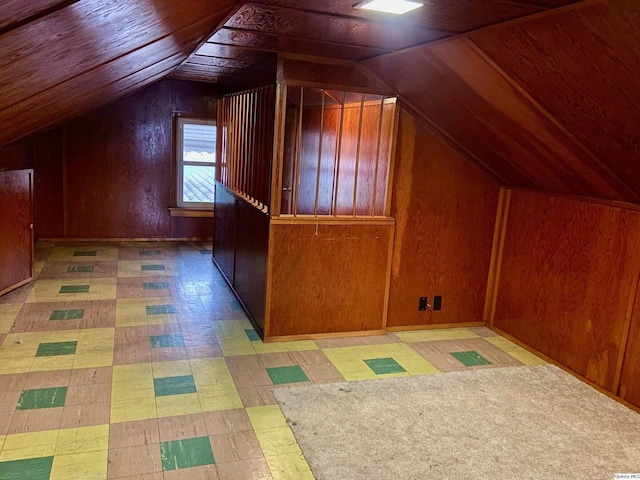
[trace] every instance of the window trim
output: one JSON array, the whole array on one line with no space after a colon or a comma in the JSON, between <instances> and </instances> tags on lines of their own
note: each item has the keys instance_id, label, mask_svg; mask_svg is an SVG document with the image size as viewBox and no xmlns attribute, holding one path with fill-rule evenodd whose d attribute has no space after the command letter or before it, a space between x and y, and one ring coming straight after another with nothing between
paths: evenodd
<instances>
[{"instance_id":1,"label":"window trim","mask_svg":"<svg viewBox=\"0 0 640 480\"><path fill-rule=\"evenodd\" d=\"M204 117L198 117L175 115L175 147L174 151L175 161L175 181L174 185L175 193L175 204L178 208L188 210L213 210L213 202L189 202L183 201L183 188L184 166L194 165L195 166L212 166L217 169L217 150L216 153L216 162L191 162L183 160L183 128L184 124L188 124L209 125L217 127L216 119Z\"/></svg>"}]
</instances>

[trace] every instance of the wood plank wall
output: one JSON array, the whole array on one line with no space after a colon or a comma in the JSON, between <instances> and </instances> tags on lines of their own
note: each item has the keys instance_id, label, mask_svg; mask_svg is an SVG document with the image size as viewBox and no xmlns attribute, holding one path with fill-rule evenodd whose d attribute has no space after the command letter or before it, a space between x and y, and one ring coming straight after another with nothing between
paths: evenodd
<instances>
[{"instance_id":1,"label":"wood plank wall","mask_svg":"<svg viewBox=\"0 0 640 480\"><path fill-rule=\"evenodd\" d=\"M522 190L512 190L493 326L552 358L605 389L616 394L632 309L634 322L624 361L624 373L620 391L622 396L640 407L640 391L637 386L637 373L640 369L638 326L640 305L634 303L640 266L640 212Z\"/></svg>"},{"instance_id":2,"label":"wood plank wall","mask_svg":"<svg viewBox=\"0 0 640 480\"><path fill-rule=\"evenodd\" d=\"M173 205L172 192L173 137L172 112L181 112L215 119L217 97L215 86L201 83L163 80L107 107L69 122L61 127L29 140L36 178L36 238L212 238L212 222L210 218L191 218L171 217L168 208Z\"/></svg>"},{"instance_id":3,"label":"wood plank wall","mask_svg":"<svg viewBox=\"0 0 640 480\"><path fill-rule=\"evenodd\" d=\"M370 225L347 223L338 224L318 223L298 224L291 222L272 220L270 242L271 258L270 283L270 310L265 333L267 337L328 333L376 331L381 332L384 328L389 271L389 258L393 242L393 222L390 218L386 224Z\"/></svg>"},{"instance_id":4,"label":"wood plank wall","mask_svg":"<svg viewBox=\"0 0 640 480\"><path fill-rule=\"evenodd\" d=\"M477 168L431 130L402 109L400 115L393 187L392 214L396 219L396 237L393 255L388 326L399 328L439 324L477 322L482 320L499 191L498 184ZM442 311L418 311L419 297L427 296L430 304L436 294L443 297Z\"/></svg>"},{"instance_id":5,"label":"wood plank wall","mask_svg":"<svg viewBox=\"0 0 640 480\"><path fill-rule=\"evenodd\" d=\"M33 232L32 228L33 218L33 169L0 172L0 294L4 293L23 284L33 277Z\"/></svg>"}]
</instances>

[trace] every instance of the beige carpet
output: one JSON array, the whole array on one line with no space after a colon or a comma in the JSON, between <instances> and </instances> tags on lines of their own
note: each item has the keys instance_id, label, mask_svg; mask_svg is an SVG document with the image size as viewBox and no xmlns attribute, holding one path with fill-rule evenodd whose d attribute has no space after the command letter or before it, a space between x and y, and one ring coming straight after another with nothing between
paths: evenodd
<instances>
[{"instance_id":1,"label":"beige carpet","mask_svg":"<svg viewBox=\"0 0 640 480\"><path fill-rule=\"evenodd\" d=\"M463 479L510 480L530 479L551 480L612 480L615 473L640 473L640 415L617 403L554 366L543 366L488 369L426 376L307 386L276 389L275 395L315 475L318 480L459 480Z\"/></svg>"}]
</instances>

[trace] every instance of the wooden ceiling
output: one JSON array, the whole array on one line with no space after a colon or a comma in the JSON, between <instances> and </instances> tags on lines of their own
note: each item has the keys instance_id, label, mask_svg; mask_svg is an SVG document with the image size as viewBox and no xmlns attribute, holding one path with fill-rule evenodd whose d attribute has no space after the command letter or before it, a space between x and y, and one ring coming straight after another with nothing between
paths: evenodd
<instances>
[{"instance_id":1,"label":"wooden ceiling","mask_svg":"<svg viewBox=\"0 0 640 480\"><path fill-rule=\"evenodd\" d=\"M340 64L353 63L370 71L400 95L401 103L429 123L461 151L505 186L529 188L640 204L640 2L632 0L426 0L423 8L397 18L352 8L356 0L182 0L141 0L122 2L102 0L5 0L0 6L0 145L42 130L71 117L96 109L169 74L175 78L236 84L261 65L270 65L276 55L302 59L320 57Z\"/></svg>"}]
</instances>

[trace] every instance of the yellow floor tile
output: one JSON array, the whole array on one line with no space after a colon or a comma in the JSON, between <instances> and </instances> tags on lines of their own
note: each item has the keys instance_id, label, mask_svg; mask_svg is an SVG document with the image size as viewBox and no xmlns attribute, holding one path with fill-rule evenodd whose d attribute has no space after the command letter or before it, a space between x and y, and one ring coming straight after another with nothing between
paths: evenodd
<instances>
[{"instance_id":1,"label":"yellow floor tile","mask_svg":"<svg viewBox=\"0 0 640 480\"><path fill-rule=\"evenodd\" d=\"M0 435L0 451L2 451L6 437L5 435Z\"/></svg>"},{"instance_id":2,"label":"yellow floor tile","mask_svg":"<svg viewBox=\"0 0 640 480\"><path fill-rule=\"evenodd\" d=\"M355 352L352 347L336 347L334 348L330 348L322 349L322 351L332 363L339 362L348 362L360 360L360 358Z\"/></svg>"},{"instance_id":3,"label":"yellow floor tile","mask_svg":"<svg viewBox=\"0 0 640 480\"><path fill-rule=\"evenodd\" d=\"M308 464L304 457L301 453L288 453L286 454L265 456L266 460L274 480L316 480Z\"/></svg>"},{"instance_id":4,"label":"yellow floor tile","mask_svg":"<svg viewBox=\"0 0 640 480\"><path fill-rule=\"evenodd\" d=\"M77 369L86 368L93 368L111 366L113 363L113 353L97 353L93 354L76 354L74 361L73 368Z\"/></svg>"},{"instance_id":5,"label":"yellow floor tile","mask_svg":"<svg viewBox=\"0 0 640 480\"><path fill-rule=\"evenodd\" d=\"M141 399L137 399L111 402L111 413L110 422L115 423L156 418L157 414L155 398L143 398Z\"/></svg>"},{"instance_id":6,"label":"yellow floor tile","mask_svg":"<svg viewBox=\"0 0 640 480\"><path fill-rule=\"evenodd\" d=\"M59 431L57 430L51 430L49 431L35 432L7 435L2 451L0 453L0 462L23 459L53 456L55 452Z\"/></svg>"},{"instance_id":7,"label":"yellow floor tile","mask_svg":"<svg viewBox=\"0 0 640 480\"><path fill-rule=\"evenodd\" d=\"M525 365L529 366L546 364L546 362L532 353L503 337L490 337L484 338L490 343L507 353Z\"/></svg>"},{"instance_id":8,"label":"yellow floor tile","mask_svg":"<svg viewBox=\"0 0 640 480\"><path fill-rule=\"evenodd\" d=\"M22 304L8 304L6 305L0 305L0 334L4 334L9 333L12 326L16 318L22 307Z\"/></svg>"},{"instance_id":9,"label":"yellow floor tile","mask_svg":"<svg viewBox=\"0 0 640 480\"><path fill-rule=\"evenodd\" d=\"M178 360L180 361L158 362L152 363L153 378L161 378L177 376L192 375L191 365L189 360Z\"/></svg>"},{"instance_id":10,"label":"yellow floor tile","mask_svg":"<svg viewBox=\"0 0 640 480\"><path fill-rule=\"evenodd\" d=\"M157 416L160 418L164 417L185 415L198 413L202 412L198 394L196 393L185 394L171 395L156 397Z\"/></svg>"},{"instance_id":11,"label":"yellow floor tile","mask_svg":"<svg viewBox=\"0 0 640 480\"><path fill-rule=\"evenodd\" d=\"M152 379L147 379L143 380L131 381L114 383L113 382L111 396L112 401L123 401L148 398L154 398L155 396L154 384Z\"/></svg>"},{"instance_id":12,"label":"yellow floor tile","mask_svg":"<svg viewBox=\"0 0 640 480\"><path fill-rule=\"evenodd\" d=\"M396 359L397 362L407 371L409 375L423 375L440 373L438 369L425 359L419 356L416 358L404 358Z\"/></svg>"},{"instance_id":13,"label":"yellow floor tile","mask_svg":"<svg viewBox=\"0 0 640 480\"><path fill-rule=\"evenodd\" d=\"M31 367L31 371L49 371L70 369L74 366L75 355L57 355L55 356L46 356L34 358Z\"/></svg>"},{"instance_id":14,"label":"yellow floor tile","mask_svg":"<svg viewBox=\"0 0 640 480\"><path fill-rule=\"evenodd\" d=\"M211 412L236 409L245 407L242 400L234 386L227 389L219 389L211 393L203 392L205 393L198 392L199 401L203 412Z\"/></svg>"},{"instance_id":15,"label":"yellow floor tile","mask_svg":"<svg viewBox=\"0 0 640 480\"><path fill-rule=\"evenodd\" d=\"M98 261L118 261L118 249L115 247L107 247L103 246L87 245L88 246L76 247L57 246L53 249L49 257L49 261L54 261L58 262L67 261L85 261L89 260L93 262ZM79 251L87 251L87 250L96 252L96 256L86 257L78 257L74 256L74 252Z\"/></svg>"},{"instance_id":16,"label":"yellow floor tile","mask_svg":"<svg viewBox=\"0 0 640 480\"><path fill-rule=\"evenodd\" d=\"M301 453L300 448L291 430L288 426L255 431L258 441L265 457L275 455L280 455L288 453Z\"/></svg>"},{"instance_id":17,"label":"yellow floor tile","mask_svg":"<svg viewBox=\"0 0 640 480\"><path fill-rule=\"evenodd\" d=\"M153 371L151 363L140 363L142 364L120 365L113 366L112 381L114 384L120 382L131 382L149 380L153 380Z\"/></svg>"},{"instance_id":18,"label":"yellow floor tile","mask_svg":"<svg viewBox=\"0 0 640 480\"><path fill-rule=\"evenodd\" d=\"M116 327L147 325L156 325L176 323L176 314L147 315L146 307L150 306L165 305L173 303L171 298L142 298L138 299L121 299L117 300L116 313Z\"/></svg>"},{"instance_id":19,"label":"yellow floor tile","mask_svg":"<svg viewBox=\"0 0 640 480\"><path fill-rule=\"evenodd\" d=\"M475 338L479 338L479 335L466 328L454 328L452 329L438 329L414 331L402 332L396 332L395 334L397 338L405 342L433 341L444 340L451 340Z\"/></svg>"},{"instance_id":20,"label":"yellow floor tile","mask_svg":"<svg viewBox=\"0 0 640 480\"><path fill-rule=\"evenodd\" d=\"M72 479L93 480L107 480L108 458L108 450L104 450L64 455L57 455L54 457L50 480L68 480Z\"/></svg>"},{"instance_id":21,"label":"yellow floor tile","mask_svg":"<svg viewBox=\"0 0 640 480\"><path fill-rule=\"evenodd\" d=\"M64 429L60 430L55 451L56 455L76 454L81 453L97 451L108 450L109 436L109 425L94 426Z\"/></svg>"},{"instance_id":22,"label":"yellow floor tile","mask_svg":"<svg viewBox=\"0 0 640 480\"><path fill-rule=\"evenodd\" d=\"M278 405L269 405L267 406L247 407L246 411L254 430L261 430L284 427L288 427L286 419Z\"/></svg>"},{"instance_id":23,"label":"yellow floor tile","mask_svg":"<svg viewBox=\"0 0 640 480\"><path fill-rule=\"evenodd\" d=\"M36 280L32 289L25 303L55 302L60 300L65 301L76 301L116 299L117 283L117 279L113 278L74 278L72 279L52 279ZM61 294L60 290L63 285L89 285L89 292L65 293Z\"/></svg>"}]
</instances>

